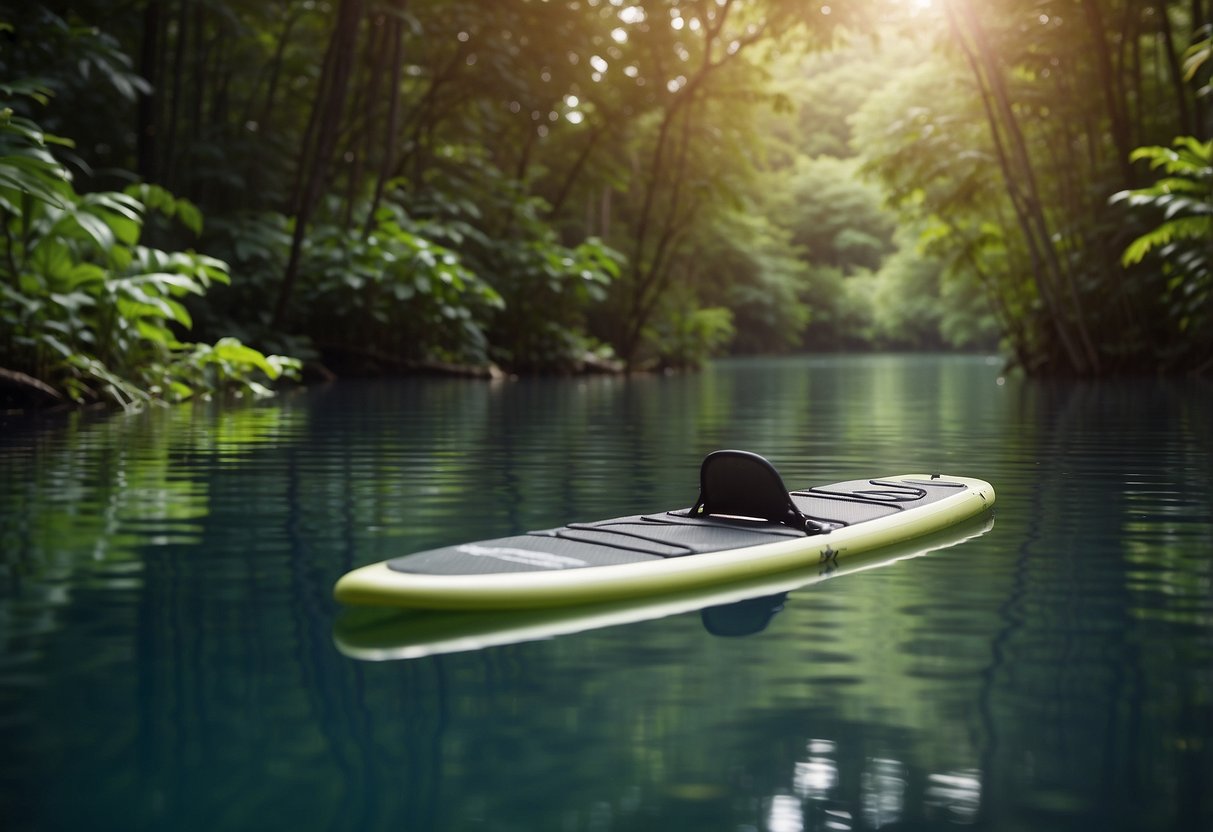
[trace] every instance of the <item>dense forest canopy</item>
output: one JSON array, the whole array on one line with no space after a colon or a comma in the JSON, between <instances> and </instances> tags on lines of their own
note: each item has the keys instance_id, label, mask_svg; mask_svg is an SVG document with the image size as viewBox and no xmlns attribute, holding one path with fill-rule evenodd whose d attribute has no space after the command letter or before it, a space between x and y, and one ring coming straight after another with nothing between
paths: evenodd
<instances>
[{"instance_id":1,"label":"dense forest canopy","mask_svg":"<svg viewBox=\"0 0 1213 832\"><path fill-rule=\"evenodd\" d=\"M107 2L28 2L0 12L0 319L0 372L10 385L80 400L177 398L296 371L291 355L346 371L494 363L514 372L694 365L716 351L769 352L804 349L998 347L1028 372L1072 376L1209 369L1213 353L1210 3L1125 0L660 0L203 0Z\"/></svg>"}]
</instances>

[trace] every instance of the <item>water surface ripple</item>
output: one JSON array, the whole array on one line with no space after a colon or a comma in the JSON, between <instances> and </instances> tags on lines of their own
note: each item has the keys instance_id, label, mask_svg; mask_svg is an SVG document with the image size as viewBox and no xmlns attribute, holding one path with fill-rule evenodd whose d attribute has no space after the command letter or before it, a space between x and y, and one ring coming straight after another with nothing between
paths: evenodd
<instances>
[{"instance_id":1,"label":"water surface ripple","mask_svg":"<svg viewBox=\"0 0 1213 832\"><path fill-rule=\"evenodd\" d=\"M1149 380L1058 385L1002 378L998 363L981 357L868 356L722 361L698 375L479 382L436 380L344 382L241 406L197 405L124 416L74 416L54 424L0 423L0 747L0 816L4 830L116 829L661 830L989 829L994 830L1213 830L1213 398L1207 385ZM999 491L993 529L962 545L796 588L769 587L747 601L687 603L660 613L444 619L405 616L359 630L331 600L331 583L347 569L414 549L692 503L702 454L719 447L746 447L772 458L793 488L870 475L943 471L987 478ZM338 650L345 632L376 640L374 662ZM437 643L483 649L435 653Z\"/></svg>"}]
</instances>

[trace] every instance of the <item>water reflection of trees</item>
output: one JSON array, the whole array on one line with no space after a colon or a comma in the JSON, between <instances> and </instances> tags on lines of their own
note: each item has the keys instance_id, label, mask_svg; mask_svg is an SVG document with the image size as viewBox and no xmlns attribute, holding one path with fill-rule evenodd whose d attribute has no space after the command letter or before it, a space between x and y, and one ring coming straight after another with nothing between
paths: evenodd
<instances>
[{"instance_id":1,"label":"water reflection of trees","mask_svg":"<svg viewBox=\"0 0 1213 832\"><path fill-rule=\"evenodd\" d=\"M803 829L998 820L1057 828L1084 817L1157 828L1197 828L1208 818L1213 650L1210 398L1165 385L996 387L985 364L878 359L805 361L773 379L758 362L738 362L700 376L488 384L338 385L304 408L287 401L212 415L189 409L116 419L5 443L5 464L22 472L5 482L3 638L5 735L21 767L44 774L43 793L61 798L73 783L89 782L87 793L48 810L32 790L19 811L81 827L101 809L146 828L193 817L180 828L238 826L254 816L307 827L560 829L774 828L799 821ZM923 464L987 471L999 490L999 533L896 569L874 571L797 594L757 638L713 639L696 614L531 644L380 666L348 661L331 647L331 582L344 569L410 548L691 501L703 450L761 442L792 484Z\"/></svg>"},{"instance_id":2,"label":"water reflection of trees","mask_svg":"<svg viewBox=\"0 0 1213 832\"><path fill-rule=\"evenodd\" d=\"M1076 815L1145 828L1190 828L1211 816L1207 795L1191 786L1192 771L1213 772L1209 757L1174 752L1210 729L1209 667L1213 657L1213 563L1206 554L1213 549L1207 507L1213 495L1208 426L1213 420L1208 391L1159 379L1109 384L1027 384L1016 398L1024 431L1008 437L1012 458L1032 461L1030 498L1022 513L1025 531L1017 547L1015 588L999 609L1006 623L996 640L981 707L994 730L984 763L989 790L1001 797L1000 813L1054 819Z\"/></svg>"}]
</instances>

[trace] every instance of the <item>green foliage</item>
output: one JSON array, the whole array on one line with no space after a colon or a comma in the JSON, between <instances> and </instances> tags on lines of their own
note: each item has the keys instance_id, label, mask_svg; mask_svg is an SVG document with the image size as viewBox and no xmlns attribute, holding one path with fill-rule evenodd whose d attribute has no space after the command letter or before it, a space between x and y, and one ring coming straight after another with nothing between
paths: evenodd
<instances>
[{"instance_id":1,"label":"green foliage","mask_svg":"<svg viewBox=\"0 0 1213 832\"><path fill-rule=\"evenodd\" d=\"M877 268L884 257L893 250L892 235L895 224L894 217L881 207L881 194L875 186L857 180L858 163L854 160L824 156L815 158L799 157L789 170L779 171L768 177L768 182L783 180L778 188L773 187L768 202L768 209L781 225L791 231L794 244L804 247L814 264L835 266L847 270Z\"/></svg>"},{"instance_id":2,"label":"green foliage","mask_svg":"<svg viewBox=\"0 0 1213 832\"><path fill-rule=\"evenodd\" d=\"M10 47L0 65L4 77L18 79L0 87L8 96L33 89L39 92L33 96L39 104L47 104L51 95L69 95L72 90L101 89L112 91L125 101L133 101L139 95L151 91L148 81L134 71L131 57L113 34L71 15L61 15L44 4L28 3L5 13Z\"/></svg>"},{"instance_id":3,"label":"green foliage","mask_svg":"<svg viewBox=\"0 0 1213 832\"><path fill-rule=\"evenodd\" d=\"M265 355L259 351L243 344L236 338L228 337L220 339L212 345L201 343L183 345L164 369L174 398L186 399L199 390L207 391L233 389L246 390L256 396L272 396L272 390L260 382L259 377L272 382L284 377L295 377L300 369L299 360L279 355Z\"/></svg>"},{"instance_id":4,"label":"green foliage","mask_svg":"<svg viewBox=\"0 0 1213 832\"><path fill-rule=\"evenodd\" d=\"M1190 90L1184 88L1178 55L1166 50L1189 42L1192 20L1186 9L1170 3L1147 11L1123 0L1090 0L1077 15L1048 4L1032 10L1016 3L950 3L938 10L948 46L868 100L854 121L856 141L868 171L880 179L905 220L923 231L922 249L947 267L941 297L945 305L973 296L950 287L978 288L989 298L983 316L994 315L1017 362L1033 372L1090 375L1178 367L1173 356L1189 352L1190 338L1164 323L1170 290L1156 268L1122 271L1115 255L1126 247L1126 229L1122 217L1108 207L1108 196L1136 184L1129 158L1132 145L1149 137L1168 138L1200 111ZM1134 257L1176 231L1203 233L1185 220L1140 243ZM1117 62L1127 44L1142 54L1139 62ZM1188 196L1178 192L1162 198L1178 209Z\"/></svg>"},{"instance_id":5,"label":"green foliage","mask_svg":"<svg viewBox=\"0 0 1213 832\"><path fill-rule=\"evenodd\" d=\"M593 238L572 247L561 245L543 217L544 203L520 193L476 150L452 147L445 155L476 175L454 180L437 176L418 187L403 179L388 183L388 193L364 228L342 224L342 201L332 197L304 240L297 298L300 331L311 333L320 354L347 367L394 366L432 360L476 365L492 360L513 371L560 371L575 368L588 352L602 349L584 334L584 315L618 273L618 255ZM293 220L277 213L242 214L218 223L214 243L242 276L242 288L224 294L225 305L212 328L255 333L259 340L273 340L267 311L250 325L246 312L274 289L287 259ZM366 216L368 203L359 201L350 213L353 217Z\"/></svg>"},{"instance_id":6,"label":"green foliage","mask_svg":"<svg viewBox=\"0 0 1213 832\"><path fill-rule=\"evenodd\" d=\"M847 290L848 277L841 268L833 266L812 266L808 269L802 298L810 313L810 326L801 333L801 344L811 350L835 351L855 347L861 343L860 332L865 329L868 317L851 307Z\"/></svg>"},{"instance_id":7,"label":"green foliage","mask_svg":"<svg viewBox=\"0 0 1213 832\"><path fill-rule=\"evenodd\" d=\"M87 4L75 4L66 12L62 4L26 2L7 4L2 14L10 30L0 35L0 90L20 116L33 117L50 133L80 138L80 147L58 147L56 156L79 175L97 179L99 184L79 190L120 189L133 178L119 169L126 166L124 152L134 132L125 115L140 96L152 92L152 85L135 68L130 44L124 44L112 25L118 17L109 6L87 19L80 15Z\"/></svg>"},{"instance_id":8,"label":"green foliage","mask_svg":"<svg viewBox=\"0 0 1213 832\"><path fill-rule=\"evenodd\" d=\"M827 156L812 157L797 155L787 164L763 174L762 212L787 235L789 242L808 264L802 266L798 280L798 301L809 311L804 321L790 333L798 343L817 349L864 348L871 334L872 316L869 298L851 278L877 270L893 250L894 213L881 206L881 193L875 185L858 180L858 159Z\"/></svg>"},{"instance_id":9,"label":"green foliage","mask_svg":"<svg viewBox=\"0 0 1213 832\"><path fill-rule=\"evenodd\" d=\"M243 341L256 343L309 360L315 360L317 355L309 338L273 330L270 326L271 311L268 301L273 295L281 278L291 241L290 219L278 212L249 210L208 219L205 239L208 250L240 277L236 282L209 292L204 303L194 304L193 312L197 330L208 338L221 334L235 335Z\"/></svg>"},{"instance_id":10,"label":"green foliage","mask_svg":"<svg viewBox=\"0 0 1213 832\"><path fill-rule=\"evenodd\" d=\"M465 265L458 253L433 241L442 231L433 224L422 226L412 220L398 204L385 203L378 209L366 233L334 224L315 224L304 245L300 302L307 311L305 327L327 346L372 352L405 360L439 357L471 362L484 362L487 346L482 324L489 309L501 307L501 296Z\"/></svg>"},{"instance_id":11,"label":"green foliage","mask_svg":"<svg viewBox=\"0 0 1213 832\"><path fill-rule=\"evenodd\" d=\"M1149 160L1151 170L1162 170L1165 174L1148 187L1114 194L1111 199L1113 203L1122 201L1133 207L1144 207L1162 214L1164 222L1132 242L1122 255L1122 263L1127 266L1141 262L1151 252L1172 245L1195 244L1196 251L1204 253L1203 268L1208 269L1207 252L1209 240L1213 239L1213 141L1201 142L1191 136L1177 137L1171 148L1152 146L1137 148L1130 157L1132 161Z\"/></svg>"},{"instance_id":12,"label":"green foliage","mask_svg":"<svg viewBox=\"0 0 1213 832\"><path fill-rule=\"evenodd\" d=\"M753 207L725 210L695 238L694 254L679 260L672 277L681 287L698 287L698 304L708 307L722 307L731 310L735 336L729 344L732 351L746 353L781 353L799 346L811 313L805 301L810 272L802 250L791 243L791 234ZM692 298L678 297L683 304L693 304ZM707 353L694 360L698 363L707 357Z\"/></svg>"},{"instance_id":13,"label":"green foliage","mask_svg":"<svg viewBox=\"0 0 1213 832\"><path fill-rule=\"evenodd\" d=\"M588 352L602 353L602 346L586 334L588 311L604 300L611 285L619 276L622 256L593 235L570 247L562 244L547 219L548 203L537 197L529 196L480 153L467 147L449 150L476 176L442 181L430 180L424 193L412 201L426 217L424 228L460 255L462 261L491 287L499 299L483 319L491 359L514 372L564 372L578 368Z\"/></svg>"},{"instance_id":14,"label":"green foliage","mask_svg":"<svg viewBox=\"0 0 1213 832\"><path fill-rule=\"evenodd\" d=\"M657 367L680 369L696 369L710 357L724 351L736 333L731 310L721 307L698 308L691 304L679 302L679 293L671 293L669 306L646 335L655 353Z\"/></svg>"},{"instance_id":15,"label":"green foliage","mask_svg":"<svg viewBox=\"0 0 1213 832\"><path fill-rule=\"evenodd\" d=\"M933 257L915 243L913 233L902 233L898 250L886 260L874 277L876 283L873 308L873 341L883 348L934 349L988 349L998 346L998 324L990 312L989 301L982 292L979 284L959 279L949 271L945 262Z\"/></svg>"},{"instance_id":16,"label":"green foliage","mask_svg":"<svg viewBox=\"0 0 1213 832\"><path fill-rule=\"evenodd\" d=\"M921 257L910 247L902 247L884 263L875 277L876 287L873 308L874 327L878 340L885 346L941 346L939 339L943 312L938 303L941 265Z\"/></svg>"},{"instance_id":17,"label":"green foliage","mask_svg":"<svg viewBox=\"0 0 1213 832\"><path fill-rule=\"evenodd\" d=\"M989 293L979 280L957 279L955 274L948 270L947 265L920 253L920 256L939 270L940 290L938 308L940 315L938 334L944 344L955 349L996 352L1000 348L1004 335L1005 322L998 317Z\"/></svg>"},{"instance_id":18,"label":"green foliage","mask_svg":"<svg viewBox=\"0 0 1213 832\"><path fill-rule=\"evenodd\" d=\"M1124 281L1111 253L1124 249L1126 232L1106 197L1135 185L1128 149L1196 130L1197 92L1208 80L1208 38L1187 4L1094 0L1063 11L1062 4L856 2L808 10L791 0L621 3L578 0L416 0L403 6L347 0L213 0L121 5L85 0L64 13L57 4L27 3L11 12L0 57L0 80L0 91L19 98L11 129L34 131L28 108L48 103L37 120L52 133L89 138L79 149L60 145L54 155L77 175L67 195L39 164L50 137L30 138L10 153L10 186L58 209L54 234L90 248L88 265L120 273L129 266L96 253L141 245L165 252L196 248L231 265L237 283L173 295L166 287L150 304L174 332L190 321L208 338L232 335L261 344L315 344L322 360L361 354L383 367L429 360L500 364L512 371L566 371L611 348L631 367L685 353L686 343L716 350L726 326L691 324L694 309L729 309L733 350L985 343L992 315L1021 364L1045 371L1102 372L1150 367L1171 277L1137 271ZM1204 228L1185 208L1143 246L1159 251ZM899 222L925 233L919 258L893 234ZM25 215L28 207L10 198L7 216Z\"/></svg>"},{"instance_id":19,"label":"green foliage","mask_svg":"<svg viewBox=\"0 0 1213 832\"><path fill-rule=\"evenodd\" d=\"M874 45L870 38L850 36L828 51L786 53L782 59L791 65L781 69L794 112L792 119L782 119L774 127L793 149L793 153L811 158L826 157L844 159L856 155L853 116L866 99L886 85L891 78L902 74L921 60L921 45L908 38L890 38Z\"/></svg>"},{"instance_id":20,"label":"green foliage","mask_svg":"<svg viewBox=\"0 0 1213 832\"><path fill-rule=\"evenodd\" d=\"M1184 72L1184 80L1191 83L1202 83L1196 92L1199 97L1213 96L1213 74L1208 68L1213 59L1213 22L1204 26L1196 33L1193 43L1184 54L1183 68Z\"/></svg>"},{"instance_id":21,"label":"green foliage","mask_svg":"<svg viewBox=\"0 0 1213 832\"><path fill-rule=\"evenodd\" d=\"M507 299L492 322L494 352L500 362L515 370L534 371L565 371L578 367L588 352L601 353L601 347L584 334L586 309L603 300L609 286L619 274L619 255L594 237L572 248L557 244L553 233L548 232L530 240L497 240L489 258L502 267L496 273Z\"/></svg>"},{"instance_id":22,"label":"green foliage","mask_svg":"<svg viewBox=\"0 0 1213 832\"><path fill-rule=\"evenodd\" d=\"M129 409L156 399L180 400L198 394L234 389L260 394L267 390L259 379L274 379L297 370L297 362L277 356L266 357L231 340L211 346L182 343L177 336L193 324L184 298L204 295L211 286L229 282L226 263L194 252L166 252L139 244L146 214L153 206L198 228L202 220L193 206L156 188L137 187L128 192L75 193L68 171L51 155L47 144L64 142L45 135L33 122L13 116L11 108L0 113L0 260L0 319L5 325L0 344L0 361L10 369L49 383L77 402L107 399Z\"/></svg>"},{"instance_id":23,"label":"green foliage","mask_svg":"<svg viewBox=\"0 0 1213 832\"><path fill-rule=\"evenodd\" d=\"M844 146L846 100L864 81L843 89L824 75L800 93L772 85L766 71L778 40L797 45L784 62L796 68L798 48L823 46L841 25L863 19L860 9L806 17L795 3L609 4L421 0L400 11L345 2L319 5L299 0L254 5L237 0L111 10L87 1L63 17L34 5L17 18L10 68L47 64L46 43L93 66L106 54L105 105L120 118L101 120L72 72L53 73L50 82L67 107L55 108L54 121L94 140L82 157L137 170L159 188L185 194L212 218L201 245L241 275L237 286L192 297L184 307L204 332L282 344L304 337L326 350L372 354L391 362L430 358L476 362L491 359L515 371L564 371L579 365L585 352L610 353L594 335L625 351L660 355L631 335L686 330L683 312L662 298L676 282L690 307L729 307L744 349L780 349L797 342L808 312L801 300L806 268L794 242L767 228L739 229L731 213L763 186L752 174L769 161L767 129L795 114L814 121L804 103L832 90L831 117ZM852 226L830 231L840 257L874 267L889 249L887 223L855 217ZM708 248L728 257L734 281L692 262ZM106 31L88 40L85 21L105 11ZM136 48L147 85L129 81ZM320 59L326 49L350 59L348 66ZM269 311L266 298L284 297L283 315ZM646 318L673 310L674 318L645 327ZM159 192L144 191L142 203L159 208ZM867 60L865 78L877 78L879 61ZM784 129L784 142L804 143ZM799 192L784 203L800 207Z\"/></svg>"},{"instance_id":24,"label":"green foliage","mask_svg":"<svg viewBox=\"0 0 1213 832\"><path fill-rule=\"evenodd\" d=\"M1161 219L1158 225L1132 241L1122 254L1122 263L1128 267L1150 260L1155 260L1167 279L1166 309L1176 331L1184 335L1198 353L1209 348L1213 329L1213 168L1213 140L1202 142L1191 136L1182 136L1175 139L1171 147L1149 146L1136 149L1131 156L1132 161L1148 161L1151 169L1161 173L1154 183L1147 187L1119 192L1110 199L1114 203L1121 202Z\"/></svg>"}]
</instances>

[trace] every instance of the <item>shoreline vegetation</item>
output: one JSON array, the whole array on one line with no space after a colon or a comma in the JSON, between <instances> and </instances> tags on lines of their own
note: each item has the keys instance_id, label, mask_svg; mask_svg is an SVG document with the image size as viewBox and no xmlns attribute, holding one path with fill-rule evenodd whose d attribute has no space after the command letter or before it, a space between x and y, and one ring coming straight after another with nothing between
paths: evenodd
<instances>
[{"instance_id":1,"label":"shoreline vegetation","mask_svg":"<svg viewBox=\"0 0 1213 832\"><path fill-rule=\"evenodd\" d=\"M268 396L277 384L330 375L438 373L474 377L693 369L713 355L854 350L998 350L1016 370L1044 378L1213 373L1213 3L1121 0L868 0L820 6L787 0L409 0L189 0L179 3L28 2L0 17L0 408L143 405L225 395Z\"/></svg>"}]
</instances>

